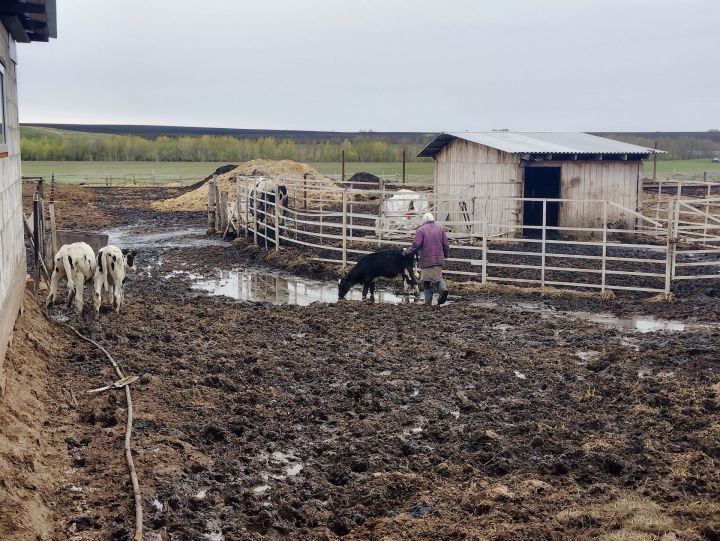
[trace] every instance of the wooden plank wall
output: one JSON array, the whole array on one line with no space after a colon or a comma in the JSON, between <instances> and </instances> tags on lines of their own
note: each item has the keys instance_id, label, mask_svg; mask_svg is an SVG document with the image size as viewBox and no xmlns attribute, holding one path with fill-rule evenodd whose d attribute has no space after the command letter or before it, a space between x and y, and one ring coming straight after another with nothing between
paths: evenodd
<instances>
[{"instance_id":1,"label":"wooden plank wall","mask_svg":"<svg viewBox=\"0 0 720 541\"><path fill-rule=\"evenodd\" d=\"M456 196L461 195L473 220L480 221L486 215L489 222L496 225L514 225L518 223L517 205L504 201L494 201L486 202L486 197L517 197L522 195L521 171L519 157L488 147L459 139L455 139L435 156L435 192L441 200L443 196ZM440 203L438 211L438 220L463 221L463 214L455 198L452 202ZM475 197L474 218L472 214L472 201ZM462 228L455 228L459 233Z\"/></svg>"},{"instance_id":2,"label":"wooden plank wall","mask_svg":"<svg viewBox=\"0 0 720 541\"><path fill-rule=\"evenodd\" d=\"M593 200L594 199L611 201L631 210L636 210L638 193L637 188L641 165L640 161L566 161L557 163L561 168L561 197L569 199ZM563 203L560 212L559 226L570 227L602 227L602 205L586 203ZM608 223L624 223L623 228L633 228L635 217L619 209L608 206Z\"/></svg>"}]
</instances>

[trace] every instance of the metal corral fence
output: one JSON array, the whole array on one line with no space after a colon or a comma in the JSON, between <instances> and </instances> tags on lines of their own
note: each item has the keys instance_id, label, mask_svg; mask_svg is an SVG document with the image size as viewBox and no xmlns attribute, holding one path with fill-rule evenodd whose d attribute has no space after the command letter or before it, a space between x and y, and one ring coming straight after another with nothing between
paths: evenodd
<instances>
[{"instance_id":1,"label":"metal corral fence","mask_svg":"<svg viewBox=\"0 0 720 541\"><path fill-rule=\"evenodd\" d=\"M487 198L472 202L463 196L439 197L425 186L405 185L402 191L389 186L369 189L341 184L337 187L322 186L306 180L284 179L260 186L256 179L237 177L235 201L230 201L227 192L219 194L213 182L209 191L209 229L230 230L250 238L260 246L278 251L286 246L308 250L312 259L344 266L352 264L361 256L383 247L408 246L424 212L433 211L448 232L451 247L445 273L459 279L522 284L540 287L581 288L601 291L616 290L670 294L675 280L718 279L720 262L720 197L688 200L675 198L657 203L662 205L659 212L652 204L638 212L610 201L590 200L517 198ZM593 218L582 225L550 225L548 218L561 205L572 205ZM517 209L528 208L529 204L543 218L537 226L518 223ZM491 209L507 209L505 219Z\"/></svg>"}]
</instances>

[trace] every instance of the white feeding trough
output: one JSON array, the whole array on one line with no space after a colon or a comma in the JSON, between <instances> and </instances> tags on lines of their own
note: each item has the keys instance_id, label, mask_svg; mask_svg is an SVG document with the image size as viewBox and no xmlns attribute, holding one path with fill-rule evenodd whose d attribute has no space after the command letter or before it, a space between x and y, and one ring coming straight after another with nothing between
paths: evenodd
<instances>
[{"instance_id":1,"label":"white feeding trough","mask_svg":"<svg viewBox=\"0 0 720 541\"><path fill-rule=\"evenodd\" d=\"M429 202L426 194L412 191L407 189L400 189L387 199L383 201L380 210L380 214L377 224L377 236L385 236L392 235L394 231L401 232L413 230L422 224L422 217L424 213L429 211Z\"/></svg>"}]
</instances>

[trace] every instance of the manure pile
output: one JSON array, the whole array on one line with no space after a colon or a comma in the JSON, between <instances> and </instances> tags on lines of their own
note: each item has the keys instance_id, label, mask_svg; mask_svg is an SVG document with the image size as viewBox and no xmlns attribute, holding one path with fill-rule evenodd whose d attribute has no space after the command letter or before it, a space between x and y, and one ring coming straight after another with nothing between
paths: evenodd
<instances>
[{"instance_id":1,"label":"manure pile","mask_svg":"<svg viewBox=\"0 0 720 541\"><path fill-rule=\"evenodd\" d=\"M336 187L331 180L321 175L317 170L306 164L290 160L250 160L231 169L220 168L225 171L217 176L217 180L220 191L228 191L230 201L235 199L236 188L234 179L235 175L248 176L259 176L273 178L283 178L302 179L306 174L308 179L313 181L312 185L332 188ZM208 192L208 183L204 182L193 190L184 193L176 197L160 201L153 202L151 205L155 210L173 212L171 211L203 211L207 210ZM253 182L247 178L246 183Z\"/></svg>"}]
</instances>

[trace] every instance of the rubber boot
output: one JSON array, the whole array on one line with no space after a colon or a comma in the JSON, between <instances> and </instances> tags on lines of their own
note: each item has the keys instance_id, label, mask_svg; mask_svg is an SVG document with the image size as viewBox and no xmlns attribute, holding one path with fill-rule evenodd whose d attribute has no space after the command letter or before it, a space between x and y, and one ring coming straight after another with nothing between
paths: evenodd
<instances>
[{"instance_id":1,"label":"rubber boot","mask_svg":"<svg viewBox=\"0 0 720 541\"><path fill-rule=\"evenodd\" d=\"M438 300L438 305L440 305L444 304L447 300L448 295L448 291L449 290L445 289L440 293Z\"/></svg>"},{"instance_id":2,"label":"rubber boot","mask_svg":"<svg viewBox=\"0 0 720 541\"><path fill-rule=\"evenodd\" d=\"M424 281L424 296L425 298L424 305L429 306L432 304L433 289L431 283L428 281Z\"/></svg>"}]
</instances>

